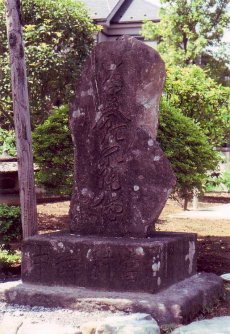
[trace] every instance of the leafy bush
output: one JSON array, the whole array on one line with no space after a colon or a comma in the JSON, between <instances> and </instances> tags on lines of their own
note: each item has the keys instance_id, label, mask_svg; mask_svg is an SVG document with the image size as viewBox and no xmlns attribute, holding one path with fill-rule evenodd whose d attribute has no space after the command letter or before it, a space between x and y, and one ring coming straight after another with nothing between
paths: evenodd
<instances>
[{"instance_id":1,"label":"leafy bush","mask_svg":"<svg viewBox=\"0 0 230 334\"><path fill-rule=\"evenodd\" d=\"M216 173L212 173L212 174L208 176L205 186L205 190L206 192L219 191L225 191L226 189L225 185L223 183L223 179L221 175L216 175Z\"/></svg>"},{"instance_id":2,"label":"leafy bush","mask_svg":"<svg viewBox=\"0 0 230 334\"><path fill-rule=\"evenodd\" d=\"M69 110L67 106L62 106L58 108L54 108L52 113L45 122L36 128L33 133L33 145L35 162L39 165L40 169L36 174L37 182L45 187L51 193L70 194L72 190L73 178L73 146L69 128L68 125L68 112Z\"/></svg>"},{"instance_id":3,"label":"leafy bush","mask_svg":"<svg viewBox=\"0 0 230 334\"><path fill-rule=\"evenodd\" d=\"M21 219L20 208L15 206L10 206L2 204L0 206L0 249L4 249L11 250L10 243L16 241L20 241L22 237L22 232Z\"/></svg>"},{"instance_id":4,"label":"leafy bush","mask_svg":"<svg viewBox=\"0 0 230 334\"><path fill-rule=\"evenodd\" d=\"M228 171L224 173L222 179L223 184L227 187L228 191L230 191L230 171Z\"/></svg>"},{"instance_id":5,"label":"leafy bush","mask_svg":"<svg viewBox=\"0 0 230 334\"><path fill-rule=\"evenodd\" d=\"M210 192L215 191L219 192L224 191L230 191L230 171L228 171L223 173L217 172L217 173L215 172L210 175L209 176L206 183L205 187L205 191Z\"/></svg>"},{"instance_id":6,"label":"leafy bush","mask_svg":"<svg viewBox=\"0 0 230 334\"><path fill-rule=\"evenodd\" d=\"M97 29L96 25L92 23L83 4L75 0L23 0L22 4L23 34L25 42L25 49L27 65L27 70L30 101L30 109L32 117L32 124L35 125L39 124L45 120L53 106L58 106L68 102L73 95L75 82L78 77L81 66L90 50L94 42L94 35ZM10 84L9 55L7 44L5 18L5 9L4 0L0 0L0 126L4 126L5 130L13 126L12 117L11 89Z\"/></svg>"},{"instance_id":7,"label":"leafy bush","mask_svg":"<svg viewBox=\"0 0 230 334\"><path fill-rule=\"evenodd\" d=\"M19 251L13 251L1 250L0 248L0 279L4 279L7 277L11 277L11 276L18 273L18 275L20 271L21 255Z\"/></svg>"},{"instance_id":8,"label":"leafy bush","mask_svg":"<svg viewBox=\"0 0 230 334\"><path fill-rule=\"evenodd\" d=\"M218 154L213 149L207 138L197 124L191 119L185 116L176 108L163 99L161 103L160 124L158 134L158 140L160 143L163 150L169 159L177 178L177 183L175 191L179 197L185 200L185 209L188 201L192 196L193 189L196 188L202 191L209 170L215 170L218 163Z\"/></svg>"},{"instance_id":9,"label":"leafy bush","mask_svg":"<svg viewBox=\"0 0 230 334\"><path fill-rule=\"evenodd\" d=\"M208 137L210 142L214 145L220 145L228 141L230 137L230 87L224 87L216 83L213 79L209 78L206 72L196 65L192 65L182 68L175 66L167 67L167 78L165 88L164 98L173 106L181 111L186 116L191 118L199 125L202 130Z\"/></svg>"},{"instance_id":10,"label":"leafy bush","mask_svg":"<svg viewBox=\"0 0 230 334\"><path fill-rule=\"evenodd\" d=\"M17 155L16 154L16 150L15 135L14 131L10 130L8 131L0 128L0 155L3 151L7 151L7 153L13 156Z\"/></svg>"},{"instance_id":11,"label":"leafy bush","mask_svg":"<svg viewBox=\"0 0 230 334\"><path fill-rule=\"evenodd\" d=\"M13 254L8 252L5 250L1 251L0 249L0 267L8 267L12 265L19 264L21 260L21 257L18 252L13 253Z\"/></svg>"}]
</instances>

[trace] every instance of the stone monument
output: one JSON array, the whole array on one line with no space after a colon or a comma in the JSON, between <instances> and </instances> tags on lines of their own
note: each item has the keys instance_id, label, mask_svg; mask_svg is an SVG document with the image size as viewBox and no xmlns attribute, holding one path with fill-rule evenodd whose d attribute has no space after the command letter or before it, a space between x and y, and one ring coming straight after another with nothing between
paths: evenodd
<instances>
[{"instance_id":1,"label":"stone monument","mask_svg":"<svg viewBox=\"0 0 230 334\"><path fill-rule=\"evenodd\" d=\"M75 149L75 184L70 213L71 230L82 235L145 237L153 230L154 224L161 212L172 188L175 184L175 178L168 161L156 141L159 101L162 93L165 76L164 64L156 51L134 38L125 37L118 41L111 42L108 48L107 42L99 44L93 51L84 68L81 79L76 90L78 94L72 110L70 121Z\"/></svg>"},{"instance_id":2,"label":"stone monument","mask_svg":"<svg viewBox=\"0 0 230 334\"><path fill-rule=\"evenodd\" d=\"M59 284L69 286L81 286L124 291L124 290L154 292L196 273L196 260L195 251L196 239L194 234L180 235L154 234L154 224L164 206L170 192L175 183L175 177L167 159L156 141L159 102L165 78L164 64L157 52L136 39L129 37L124 37L117 41L97 45L86 62L80 79L76 88L77 96L72 108L70 122L75 151L75 177L73 193L70 208L70 219L71 235L53 235L38 237L41 248L36 243L28 241L24 244L23 279L28 282L41 282L45 284Z\"/></svg>"},{"instance_id":3,"label":"stone monument","mask_svg":"<svg viewBox=\"0 0 230 334\"><path fill-rule=\"evenodd\" d=\"M39 235L25 240L23 245L22 278L24 283L75 288L76 300L67 297L69 292L62 296L58 305L56 296L40 298L22 289L9 294L9 299L17 303L23 300L28 303L41 304L49 304L51 299L59 307L67 299L71 305L84 305L92 303L94 307L113 304L119 309L142 311L157 315L161 323L180 317L176 299L183 289L183 307L188 307L189 286L193 286L194 299L191 305L193 314L196 305L205 301L197 297L197 290L200 286L209 291L216 287L215 297L220 293L222 283L217 279L196 278L196 234L154 232L154 225L175 183L175 177L169 163L156 140L159 102L165 78L164 64L157 52L136 39L129 37L124 37L118 41L106 42L97 45L87 60L76 89L77 95L72 107L70 122L75 151L75 178L70 209L70 232ZM174 296L167 290L162 297L155 297L155 303L152 294L173 285ZM178 292L174 286L178 281L182 281ZM171 300L166 303L159 301L167 299L169 294ZM134 300L127 307L127 298ZM93 298L99 295L103 298L98 301ZM114 299L113 290L119 301Z\"/></svg>"}]
</instances>

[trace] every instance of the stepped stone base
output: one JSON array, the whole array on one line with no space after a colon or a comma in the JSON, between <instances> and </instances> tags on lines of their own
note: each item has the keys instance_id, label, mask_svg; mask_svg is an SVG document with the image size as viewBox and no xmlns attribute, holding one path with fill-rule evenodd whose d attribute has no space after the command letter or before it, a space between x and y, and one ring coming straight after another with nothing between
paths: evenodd
<instances>
[{"instance_id":1,"label":"stepped stone base","mask_svg":"<svg viewBox=\"0 0 230 334\"><path fill-rule=\"evenodd\" d=\"M15 283L9 287L9 283L3 283L0 287L0 298L5 300L9 303L35 306L54 307L60 307L84 311L91 312L97 310L123 311L128 313L133 312L141 312L150 314L157 321L159 325L174 323L188 323L200 312L205 309L210 308L223 294L223 280L214 274L206 273L200 273L186 279L162 291L155 294L145 293L102 291L94 289L78 288L74 288L55 286L52 287L48 286Z\"/></svg>"},{"instance_id":2,"label":"stepped stone base","mask_svg":"<svg viewBox=\"0 0 230 334\"><path fill-rule=\"evenodd\" d=\"M86 236L82 237L75 235L55 233L36 236L30 238L25 241L23 246L22 269L22 278L23 282L37 284L82 287L119 291L137 291L154 293L188 277L196 273L196 234L172 233L154 233L151 237L143 239L137 238L113 238L93 236Z\"/></svg>"}]
</instances>

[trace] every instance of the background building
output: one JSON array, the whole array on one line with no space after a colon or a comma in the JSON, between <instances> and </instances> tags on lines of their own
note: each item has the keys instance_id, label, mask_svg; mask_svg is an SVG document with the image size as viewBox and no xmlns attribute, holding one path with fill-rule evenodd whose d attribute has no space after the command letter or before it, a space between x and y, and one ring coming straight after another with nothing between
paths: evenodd
<instances>
[{"instance_id":1,"label":"background building","mask_svg":"<svg viewBox=\"0 0 230 334\"><path fill-rule=\"evenodd\" d=\"M155 5L152 0L82 0L85 4L89 11L91 17L95 23L102 26L102 30L98 33L97 38L97 42L116 39L123 35L129 35L137 38L143 40L143 38L141 35L141 28L144 20L151 20L155 22L159 22L159 6ZM151 41L145 43L153 45L156 43Z\"/></svg>"}]
</instances>

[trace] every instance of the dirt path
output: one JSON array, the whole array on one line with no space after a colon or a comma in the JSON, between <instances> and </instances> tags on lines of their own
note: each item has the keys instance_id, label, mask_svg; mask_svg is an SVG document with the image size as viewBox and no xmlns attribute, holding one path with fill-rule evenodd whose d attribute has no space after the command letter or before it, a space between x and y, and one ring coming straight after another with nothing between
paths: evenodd
<instances>
[{"instance_id":1,"label":"dirt path","mask_svg":"<svg viewBox=\"0 0 230 334\"><path fill-rule=\"evenodd\" d=\"M185 211L170 215L171 218L188 218L192 219L209 220L229 220L229 224L230 222L230 204L222 204L224 205L220 205L210 206L206 208L203 208L195 210Z\"/></svg>"},{"instance_id":2,"label":"dirt path","mask_svg":"<svg viewBox=\"0 0 230 334\"><path fill-rule=\"evenodd\" d=\"M68 229L68 214L70 201L64 201L62 202L58 202L42 204L37 205L38 215L38 224L40 233L49 232L56 230L63 230Z\"/></svg>"}]
</instances>

